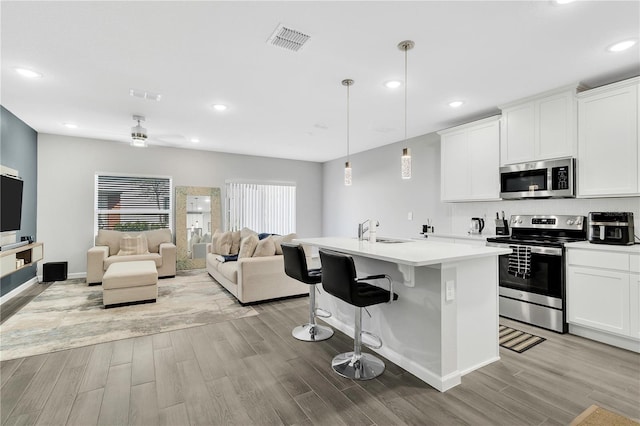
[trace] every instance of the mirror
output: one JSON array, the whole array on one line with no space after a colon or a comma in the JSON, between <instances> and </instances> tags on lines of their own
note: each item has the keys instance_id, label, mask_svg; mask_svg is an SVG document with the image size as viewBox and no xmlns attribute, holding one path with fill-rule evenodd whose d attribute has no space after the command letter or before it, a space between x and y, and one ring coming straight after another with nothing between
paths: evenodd
<instances>
[{"instance_id":1,"label":"mirror","mask_svg":"<svg viewBox=\"0 0 640 426\"><path fill-rule=\"evenodd\" d=\"M177 270L206 268L206 245L211 242L211 238L214 232L221 229L221 203L220 188L202 187L176 187L176 208L175 213L176 228Z\"/></svg>"}]
</instances>

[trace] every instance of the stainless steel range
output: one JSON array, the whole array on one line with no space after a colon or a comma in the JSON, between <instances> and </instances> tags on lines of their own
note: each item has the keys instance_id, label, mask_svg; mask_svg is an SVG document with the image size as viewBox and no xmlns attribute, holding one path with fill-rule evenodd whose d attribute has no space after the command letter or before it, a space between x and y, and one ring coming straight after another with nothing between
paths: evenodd
<instances>
[{"instance_id":1,"label":"stainless steel range","mask_svg":"<svg viewBox=\"0 0 640 426\"><path fill-rule=\"evenodd\" d=\"M586 240L586 218L582 216L552 215L513 215L509 221L512 231L512 236L487 238L487 246L506 247L513 249L512 254L499 257L499 312L502 316L562 333L567 333L565 290L565 243Z\"/></svg>"}]
</instances>

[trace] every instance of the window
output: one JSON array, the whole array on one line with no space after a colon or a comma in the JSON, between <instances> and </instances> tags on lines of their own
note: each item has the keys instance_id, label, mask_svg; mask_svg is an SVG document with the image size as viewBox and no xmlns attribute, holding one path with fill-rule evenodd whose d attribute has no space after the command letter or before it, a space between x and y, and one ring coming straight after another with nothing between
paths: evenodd
<instances>
[{"instance_id":1,"label":"window","mask_svg":"<svg viewBox=\"0 0 640 426\"><path fill-rule=\"evenodd\" d=\"M246 227L258 232L265 232L283 235L296 232L296 189L295 184L268 184L233 182L226 182L227 216L227 230L239 230Z\"/></svg>"},{"instance_id":2,"label":"window","mask_svg":"<svg viewBox=\"0 0 640 426\"><path fill-rule=\"evenodd\" d=\"M172 228L172 189L172 182L170 177L130 176L104 173L106 174L96 174L95 182L96 186L95 197L95 229L102 229L128 231L137 231L162 228Z\"/></svg>"}]
</instances>

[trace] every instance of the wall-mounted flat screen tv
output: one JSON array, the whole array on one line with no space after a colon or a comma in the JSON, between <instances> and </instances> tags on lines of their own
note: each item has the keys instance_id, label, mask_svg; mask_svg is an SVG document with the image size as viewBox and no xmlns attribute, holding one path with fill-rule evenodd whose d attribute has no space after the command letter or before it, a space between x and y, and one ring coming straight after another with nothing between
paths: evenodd
<instances>
[{"instance_id":1,"label":"wall-mounted flat screen tv","mask_svg":"<svg viewBox=\"0 0 640 426\"><path fill-rule=\"evenodd\" d=\"M21 224L22 201L23 195L23 182L21 179L5 175L2 175L0 179L0 196L1 200L0 207L0 232L20 230Z\"/></svg>"}]
</instances>

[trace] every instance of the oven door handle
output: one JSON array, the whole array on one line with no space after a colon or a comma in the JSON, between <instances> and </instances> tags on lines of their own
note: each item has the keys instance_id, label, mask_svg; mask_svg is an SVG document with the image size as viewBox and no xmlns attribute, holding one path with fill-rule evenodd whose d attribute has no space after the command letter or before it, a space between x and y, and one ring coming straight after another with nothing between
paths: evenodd
<instances>
[{"instance_id":1,"label":"oven door handle","mask_svg":"<svg viewBox=\"0 0 640 426\"><path fill-rule=\"evenodd\" d=\"M562 256L563 250L562 248L552 247L536 246L532 246L521 244L507 244L503 243L487 242L486 246L496 247L503 248L511 248L515 246L522 247L527 247L531 249L531 254L539 254L555 256Z\"/></svg>"}]
</instances>

